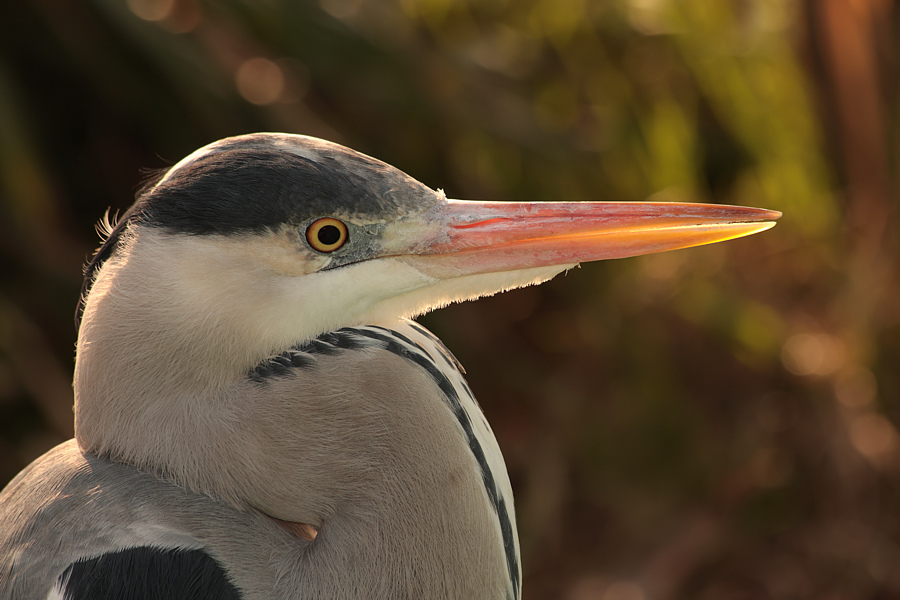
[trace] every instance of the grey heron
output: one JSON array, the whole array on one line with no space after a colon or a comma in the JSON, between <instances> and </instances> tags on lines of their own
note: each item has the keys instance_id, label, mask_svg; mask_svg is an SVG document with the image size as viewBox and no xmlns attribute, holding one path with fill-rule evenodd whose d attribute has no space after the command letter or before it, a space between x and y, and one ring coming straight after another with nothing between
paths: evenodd
<instances>
[{"instance_id":1,"label":"grey heron","mask_svg":"<svg viewBox=\"0 0 900 600\"><path fill-rule=\"evenodd\" d=\"M269 133L222 139L184 158L144 191L114 226L88 266L77 314L78 332L74 383L76 436L34 461L0 493L0 598L520 598L521 572L512 491L500 449L455 359L440 341L411 319L434 308L548 280L580 262L637 255L721 241L767 230L781 214L764 209L698 204L568 202L512 203L450 200L389 165L339 145L306 136Z\"/></svg>"}]
</instances>

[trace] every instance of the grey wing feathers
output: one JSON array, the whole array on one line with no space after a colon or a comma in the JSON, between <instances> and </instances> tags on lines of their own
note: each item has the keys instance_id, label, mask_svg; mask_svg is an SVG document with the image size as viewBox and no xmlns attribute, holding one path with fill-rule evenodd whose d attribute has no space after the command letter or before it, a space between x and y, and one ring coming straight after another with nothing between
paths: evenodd
<instances>
[{"instance_id":1,"label":"grey wing feathers","mask_svg":"<svg viewBox=\"0 0 900 600\"><path fill-rule=\"evenodd\" d=\"M278 561L296 561L303 544L268 518L253 510L241 510L204 495L192 493L136 469L82 453L72 439L48 452L29 466L0 493L0 600L43 598L226 598L277 597L270 586L284 566ZM214 597L194 594L191 590L216 590Z\"/></svg>"}]
</instances>

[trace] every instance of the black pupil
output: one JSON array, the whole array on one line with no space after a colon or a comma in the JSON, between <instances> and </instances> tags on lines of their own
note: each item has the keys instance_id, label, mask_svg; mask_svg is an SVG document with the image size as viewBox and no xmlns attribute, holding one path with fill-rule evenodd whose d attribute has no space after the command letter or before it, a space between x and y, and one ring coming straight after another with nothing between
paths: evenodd
<instances>
[{"instance_id":1,"label":"black pupil","mask_svg":"<svg viewBox=\"0 0 900 600\"><path fill-rule=\"evenodd\" d=\"M341 237L341 231L335 225L325 225L318 230L317 235L318 241L323 244L329 246L333 245L339 242Z\"/></svg>"}]
</instances>

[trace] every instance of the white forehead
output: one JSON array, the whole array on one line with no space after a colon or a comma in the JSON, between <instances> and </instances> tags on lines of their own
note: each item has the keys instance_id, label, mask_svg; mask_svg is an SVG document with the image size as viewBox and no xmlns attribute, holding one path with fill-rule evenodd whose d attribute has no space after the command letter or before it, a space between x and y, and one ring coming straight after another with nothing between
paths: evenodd
<instances>
[{"instance_id":1,"label":"white forehead","mask_svg":"<svg viewBox=\"0 0 900 600\"><path fill-rule=\"evenodd\" d=\"M213 142L196 150L182 159L169 169L163 177L156 185L160 185L170 178L173 174L204 157L221 151L225 148L234 147L236 142L246 142L249 146L255 142L268 148L276 148L295 155L301 156L314 162L320 162L322 156L318 149L335 144L316 138L297 134L275 133L257 133L225 138Z\"/></svg>"}]
</instances>

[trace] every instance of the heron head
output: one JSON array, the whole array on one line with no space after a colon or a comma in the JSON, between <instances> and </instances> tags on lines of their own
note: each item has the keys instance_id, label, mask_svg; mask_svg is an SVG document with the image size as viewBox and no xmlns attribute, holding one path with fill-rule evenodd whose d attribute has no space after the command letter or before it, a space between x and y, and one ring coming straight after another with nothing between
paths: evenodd
<instances>
[{"instance_id":1,"label":"heron head","mask_svg":"<svg viewBox=\"0 0 900 600\"><path fill-rule=\"evenodd\" d=\"M100 273L111 265L152 257L153 267L144 272L140 283L144 292L182 312L201 316L209 326L238 326L256 337L271 340L270 346L301 341L340 326L385 322L421 314L437 307L543 281L583 261L625 257L722 241L769 229L780 213L761 209L703 204L627 202L481 202L450 200L393 167L342 146L307 136L269 133L226 138L197 151L170 168L158 182L146 188L116 226L87 269L78 321L91 302Z\"/></svg>"}]
</instances>

